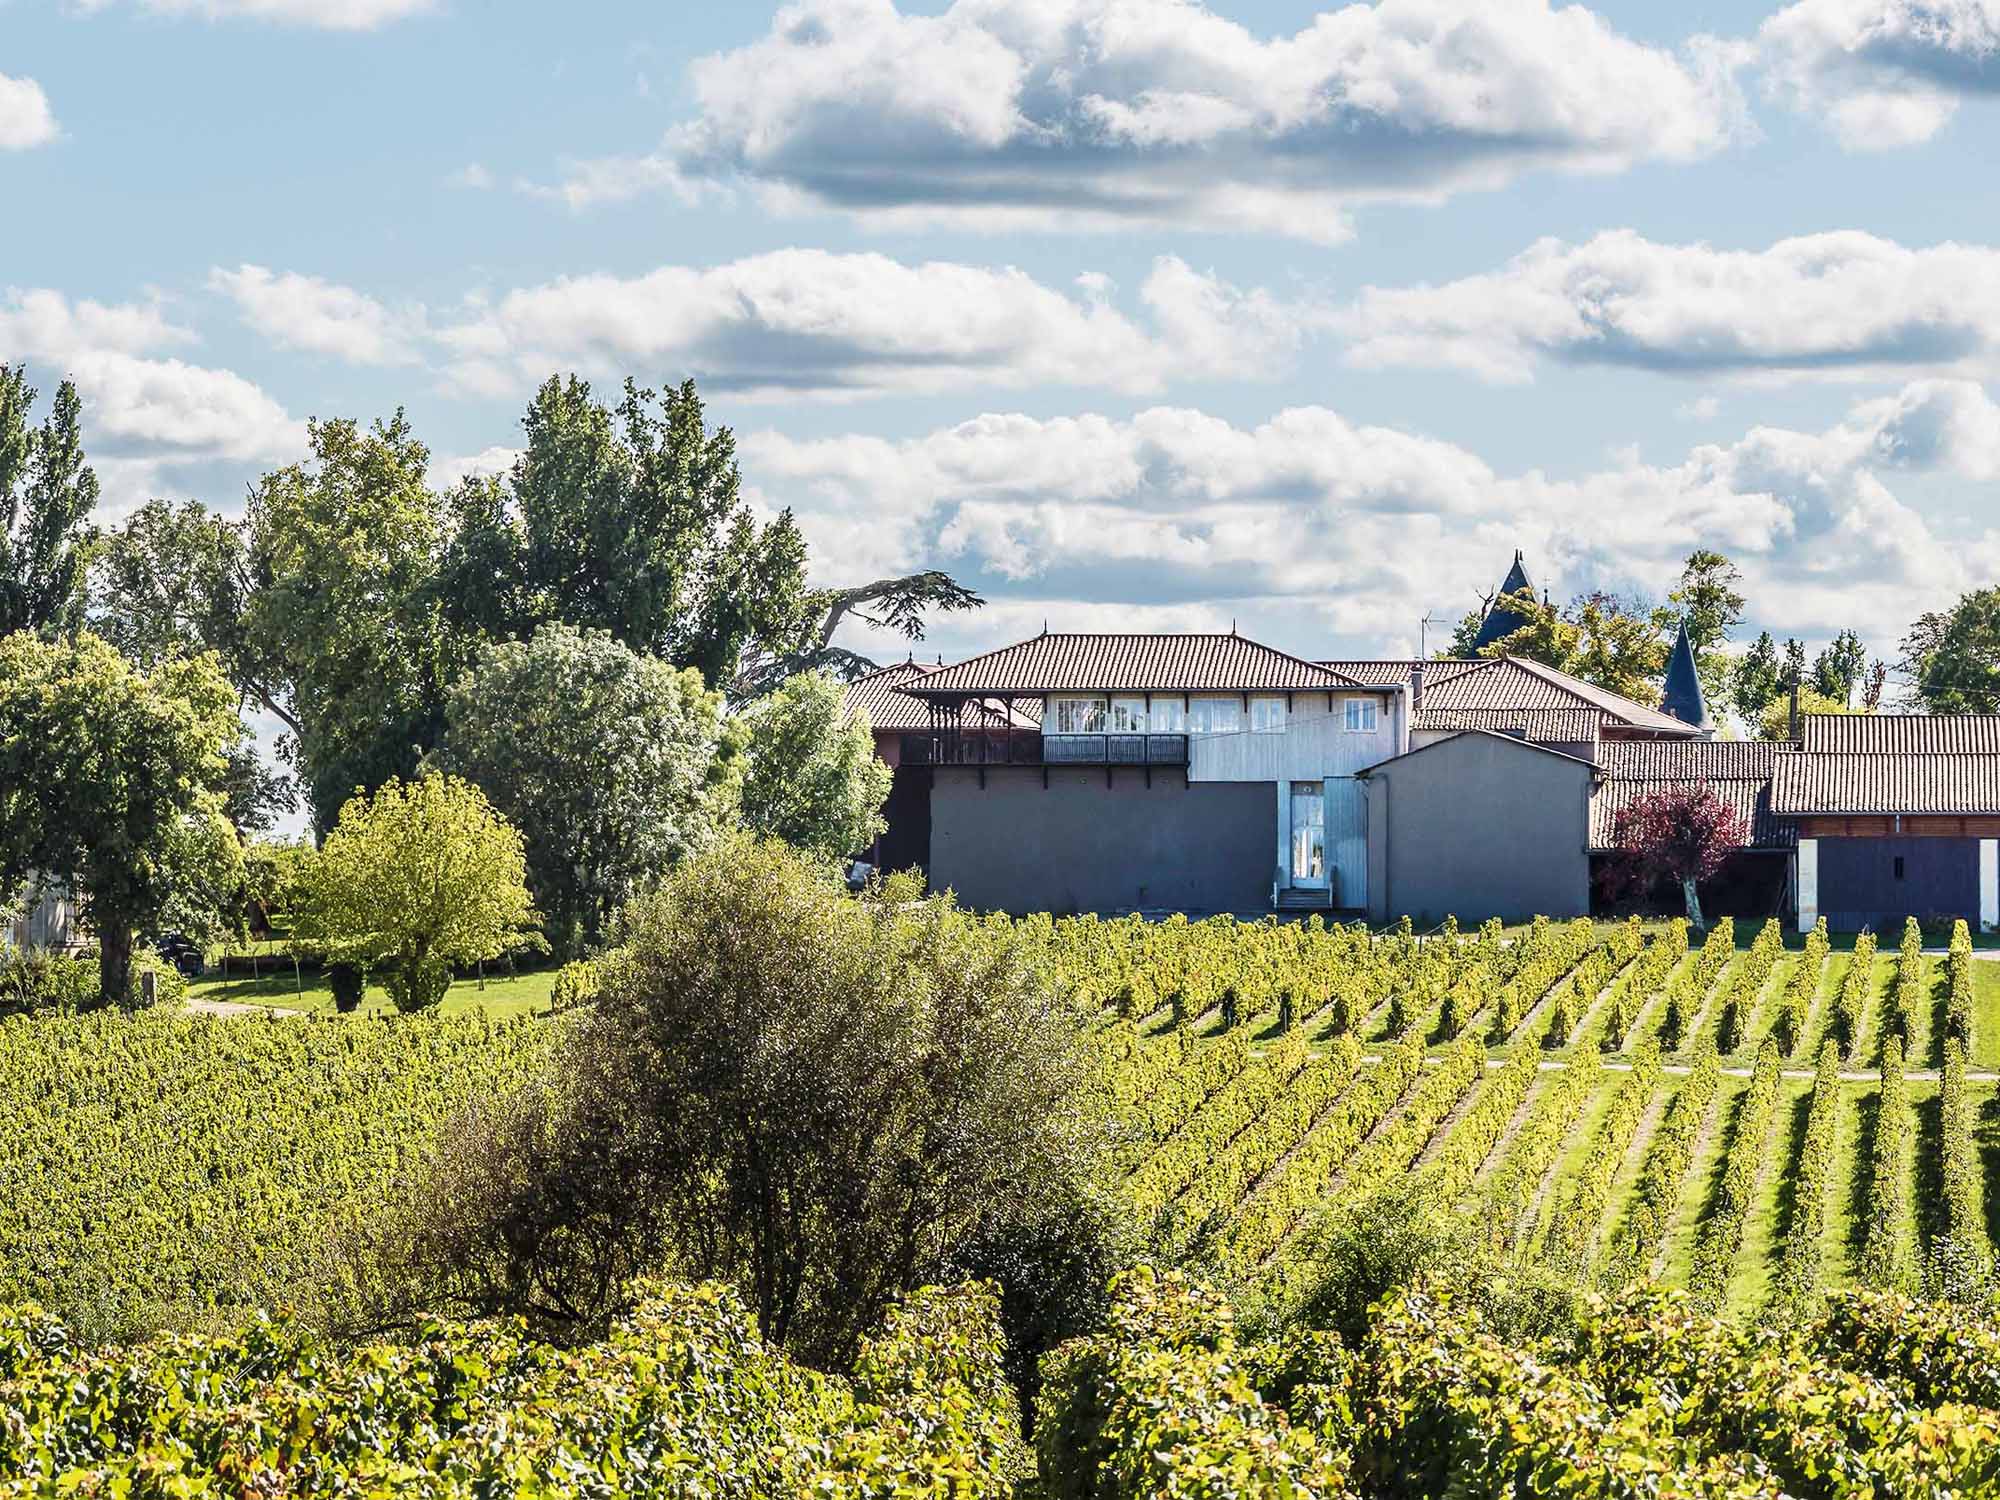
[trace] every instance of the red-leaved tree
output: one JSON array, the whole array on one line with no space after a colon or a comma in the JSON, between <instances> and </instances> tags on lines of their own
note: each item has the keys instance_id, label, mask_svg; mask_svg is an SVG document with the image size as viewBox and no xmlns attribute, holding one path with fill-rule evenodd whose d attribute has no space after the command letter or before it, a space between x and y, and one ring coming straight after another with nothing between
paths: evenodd
<instances>
[{"instance_id":1,"label":"red-leaved tree","mask_svg":"<svg viewBox=\"0 0 2000 1500\"><path fill-rule=\"evenodd\" d=\"M1691 787L1663 789L1637 798L1617 813L1613 835L1617 853L1613 871L1615 882L1624 889L1650 890L1662 878L1671 878L1682 886L1688 920L1696 929L1705 926L1696 889L1699 881L1713 877L1744 843L1747 831L1741 813L1704 783Z\"/></svg>"}]
</instances>

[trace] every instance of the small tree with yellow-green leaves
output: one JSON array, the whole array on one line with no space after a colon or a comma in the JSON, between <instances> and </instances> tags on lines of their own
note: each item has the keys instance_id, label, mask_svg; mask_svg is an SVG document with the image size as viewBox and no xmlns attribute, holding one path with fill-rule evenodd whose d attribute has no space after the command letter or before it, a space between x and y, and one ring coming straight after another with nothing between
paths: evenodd
<instances>
[{"instance_id":1,"label":"small tree with yellow-green leaves","mask_svg":"<svg viewBox=\"0 0 2000 1500\"><path fill-rule=\"evenodd\" d=\"M334 964L350 964L379 973L398 1010L416 1012L440 1002L451 982L453 965L493 959L515 947L543 947L526 883L522 837L492 808L477 785L434 773L406 784L393 778L369 797L358 794L344 806L334 829L306 873L295 919L296 933Z\"/></svg>"}]
</instances>

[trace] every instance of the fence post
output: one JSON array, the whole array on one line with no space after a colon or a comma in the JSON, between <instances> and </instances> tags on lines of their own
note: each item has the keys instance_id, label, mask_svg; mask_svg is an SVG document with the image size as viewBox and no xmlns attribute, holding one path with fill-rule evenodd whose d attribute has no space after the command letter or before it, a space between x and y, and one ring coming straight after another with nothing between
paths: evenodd
<instances>
[{"instance_id":1,"label":"fence post","mask_svg":"<svg viewBox=\"0 0 2000 1500\"><path fill-rule=\"evenodd\" d=\"M149 967L140 975L140 995L142 1007L150 1009L155 1005L157 998L157 971Z\"/></svg>"}]
</instances>

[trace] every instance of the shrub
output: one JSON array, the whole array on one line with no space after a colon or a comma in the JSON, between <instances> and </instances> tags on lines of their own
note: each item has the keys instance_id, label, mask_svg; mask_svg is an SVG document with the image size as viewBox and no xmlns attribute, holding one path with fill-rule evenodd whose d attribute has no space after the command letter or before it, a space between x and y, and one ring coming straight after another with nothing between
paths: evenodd
<instances>
[{"instance_id":1,"label":"shrub","mask_svg":"<svg viewBox=\"0 0 2000 1500\"><path fill-rule=\"evenodd\" d=\"M41 1012L74 1015L97 1009L102 1003L99 955L94 951L73 954L44 949L13 949L0 952L0 1016ZM143 1005L143 975L154 974L156 1006L174 1006L184 1002L189 984L175 966L149 949L140 949L131 956L127 1009Z\"/></svg>"},{"instance_id":2,"label":"shrub","mask_svg":"<svg viewBox=\"0 0 2000 1500\"><path fill-rule=\"evenodd\" d=\"M1052 994L1009 935L936 898L911 906L849 895L831 866L777 844L735 839L684 863L658 890L626 910L620 947L604 959L597 1003L577 1013L565 1053L521 1108L461 1140L419 1208L406 1253L449 1305L526 1314L569 1334L603 1329L627 1277L665 1261L746 1287L768 1336L821 1365L844 1366L896 1298L922 1284L1006 1261L1013 1248L1042 1245L1034 1283L1006 1287L1040 1308L1076 1293L1061 1268L1102 1290L1100 1244L1113 1231L1095 1186L1104 1131L1096 1056L1075 1009Z\"/></svg>"}]
</instances>

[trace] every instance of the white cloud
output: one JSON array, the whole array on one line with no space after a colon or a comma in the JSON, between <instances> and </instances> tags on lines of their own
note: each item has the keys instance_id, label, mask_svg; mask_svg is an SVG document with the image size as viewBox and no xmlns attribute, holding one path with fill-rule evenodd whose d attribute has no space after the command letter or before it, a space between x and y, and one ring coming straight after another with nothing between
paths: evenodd
<instances>
[{"instance_id":1,"label":"white cloud","mask_svg":"<svg viewBox=\"0 0 2000 1500\"><path fill-rule=\"evenodd\" d=\"M1766 20L1758 37L1769 89L1799 110L1817 116L1850 149L1883 149L1925 141L1947 125L1962 98L2000 93L2000 5L1993 0L1799 0Z\"/></svg>"},{"instance_id":2,"label":"white cloud","mask_svg":"<svg viewBox=\"0 0 2000 1500\"><path fill-rule=\"evenodd\" d=\"M451 378L467 390L511 392L561 366L614 374L648 366L688 372L712 388L754 396L856 396L891 391L925 392L971 386L1083 385L1146 393L1188 376L1270 377L1281 373L1304 333L1325 321L1315 309L1236 289L1171 257L1161 258L1139 292L1152 326L1120 312L1103 277L1081 276L1073 292L1048 287L1022 271L940 262L906 264L882 255L800 250L775 251L713 268L665 267L639 277L580 276L504 293L437 331Z\"/></svg>"},{"instance_id":3,"label":"white cloud","mask_svg":"<svg viewBox=\"0 0 2000 1500\"><path fill-rule=\"evenodd\" d=\"M304 444L304 427L258 386L231 371L194 365L178 358L150 357L162 349L195 341L192 333L169 322L157 304L103 304L87 300L75 301L49 289L10 289L0 297L0 349L74 379L85 406L90 444L110 443L108 456L163 463L211 458L247 460L293 456Z\"/></svg>"},{"instance_id":4,"label":"white cloud","mask_svg":"<svg viewBox=\"0 0 2000 1500\"><path fill-rule=\"evenodd\" d=\"M1847 421L1821 434L1758 427L1733 443L1697 446L1678 464L1648 464L1631 455L1581 479L1499 473L1463 447L1395 429L1357 425L1322 407L1293 408L1249 429L1189 409L1152 408L1128 420L993 415L901 443L857 436L807 441L754 432L741 443L745 471L765 503L794 505L828 578L942 562L985 584L999 601L1083 600L1100 612L1143 607L1195 623L1227 610L1283 628L1296 649L1397 649L1424 610L1462 611L1497 578L1497 560L1524 546L1564 586L1662 587L1695 545L1719 546L1743 565L1754 602L1782 614L1786 629L1814 638L1851 626L1885 649L1921 609L1933 608L2000 568L2000 534L1942 537L1884 481L1917 468L1982 479L2000 473L2000 407L1968 383L1928 382L1853 409Z\"/></svg>"},{"instance_id":5,"label":"white cloud","mask_svg":"<svg viewBox=\"0 0 2000 1500\"><path fill-rule=\"evenodd\" d=\"M34 79L0 74L0 150L21 150L49 143L58 137L58 126L44 90Z\"/></svg>"},{"instance_id":6,"label":"white cloud","mask_svg":"<svg viewBox=\"0 0 2000 1500\"><path fill-rule=\"evenodd\" d=\"M209 277L210 288L231 298L247 324L281 347L330 354L357 364L392 365L415 363L423 319L421 309L394 311L361 292L312 276L274 271L246 263L233 270L214 268Z\"/></svg>"},{"instance_id":7,"label":"white cloud","mask_svg":"<svg viewBox=\"0 0 2000 1500\"><path fill-rule=\"evenodd\" d=\"M135 0L139 8L149 13L173 18L192 17L210 21L244 19L333 30L366 30L433 10L436 0ZM119 0L76 0L76 7L87 14L112 8Z\"/></svg>"},{"instance_id":8,"label":"white cloud","mask_svg":"<svg viewBox=\"0 0 2000 1500\"><path fill-rule=\"evenodd\" d=\"M892 0L792 0L760 41L698 61L690 72L700 111L648 154L573 164L557 192L576 206L662 189L688 193L743 181L777 207L831 207L877 217L1076 229L1143 222L1228 230L1259 229L1331 241L1346 235L1348 206L1370 200L1433 201L1458 190L1496 187L1537 166L1608 172L1645 160L1688 161L1718 150L1743 127L1733 50L1699 38L1682 57L1623 38L1591 10L1534 0L1389 0L1322 12L1294 36L1265 39L1189 0L956 0L939 15L902 14Z\"/></svg>"},{"instance_id":9,"label":"white cloud","mask_svg":"<svg viewBox=\"0 0 2000 1500\"><path fill-rule=\"evenodd\" d=\"M488 447L475 454L433 456L429 467L428 476L431 485L441 491L454 488L466 478L500 476L509 472L525 450L497 445Z\"/></svg>"},{"instance_id":10,"label":"white cloud","mask_svg":"<svg viewBox=\"0 0 2000 1500\"><path fill-rule=\"evenodd\" d=\"M482 164L475 162L466 165L449 174L446 180L448 185L468 190L481 191L495 187L495 178L491 171Z\"/></svg>"},{"instance_id":11,"label":"white cloud","mask_svg":"<svg viewBox=\"0 0 2000 1500\"><path fill-rule=\"evenodd\" d=\"M1948 243L1915 250L1858 230L1802 236L1750 251L1720 250L1705 244L1661 245L1621 229L1575 245L1552 239L1539 242L1498 270L1434 286L1367 289L1341 319L1356 364L1460 367L1493 380L1526 381L1544 359L1690 373L1820 378L1991 366L2000 348L2000 249Z\"/></svg>"}]
</instances>

